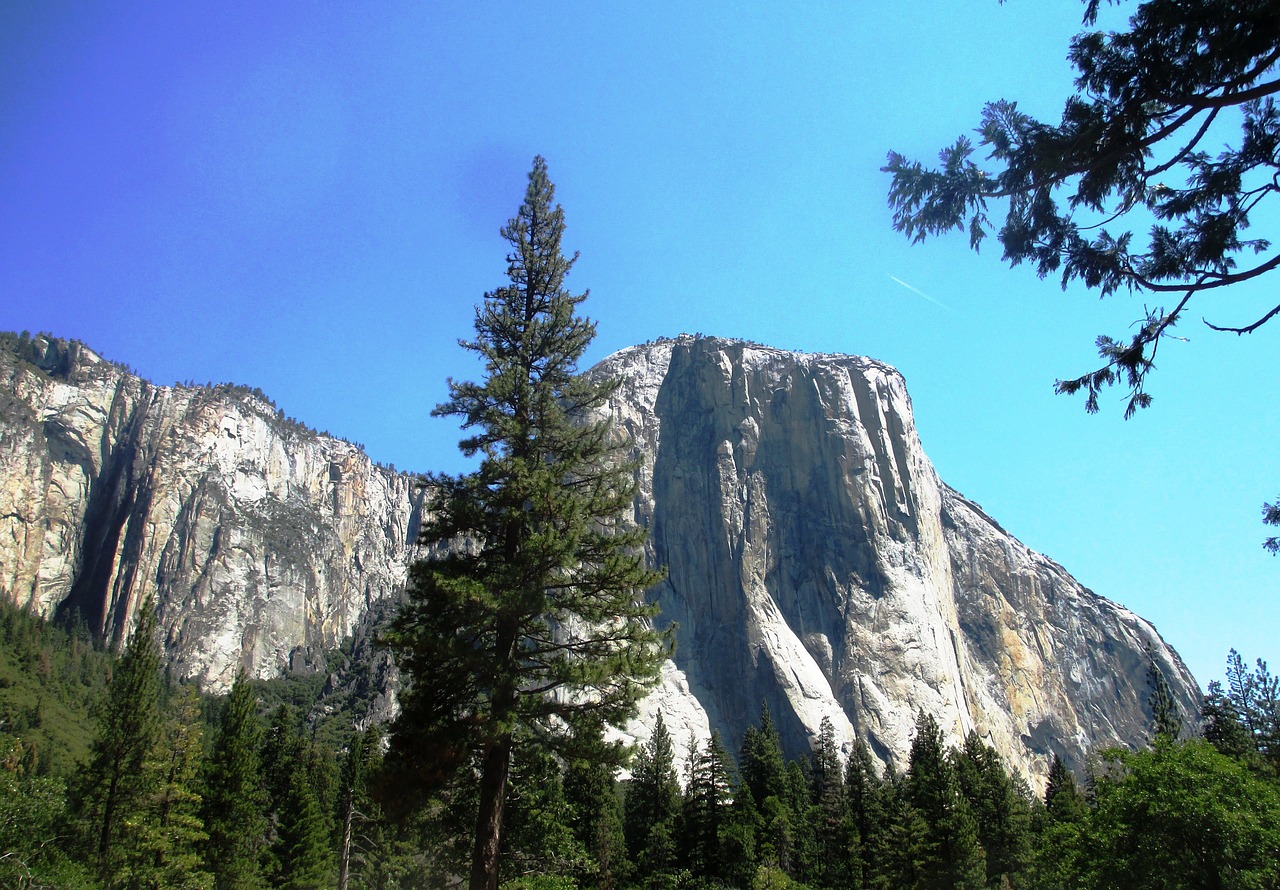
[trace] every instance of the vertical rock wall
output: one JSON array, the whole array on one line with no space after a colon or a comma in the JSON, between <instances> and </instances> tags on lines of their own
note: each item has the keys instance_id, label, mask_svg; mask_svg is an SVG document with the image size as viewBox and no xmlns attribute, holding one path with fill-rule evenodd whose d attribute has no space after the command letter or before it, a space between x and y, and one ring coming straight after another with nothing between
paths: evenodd
<instances>
[{"instance_id":1,"label":"vertical rock wall","mask_svg":"<svg viewBox=\"0 0 1280 890\"><path fill-rule=\"evenodd\" d=\"M678 623L678 650L667 676L688 688L666 687L667 709L682 701L690 725L703 719L735 745L766 703L792 752L804 751L826 716L846 743L863 738L881 760L903 764L919 709L932 713L955 742L974 729L1030 776L1042 776L1054 752L1078 764L1092 745L1140 742L1146 733L1147 648L1156 655L1187 714L1197 710L1198 687L1181 662L1146 621L1081 587L1057 565L1024 547L969 502L939 481L917 438L904 380L893 368L865 358L791 353L736 341L683 337L622 351L594 370L623 380L610 411L645 456L637 518L651 528L651 559L668 567L668 579L653 592L662 606L662 621Z\"/></svg>"},{"instance_id":2,"label":"vertical rock wall","mask_svg":"<svg viewBox=\"0 0 1280 890\"><path fill-rule=\"evenodd\" d=\"M655 591L663 623L677 623L678 649L629 734L644 740L660 711L678 743L719 728L734 749L766 703L792 755L806 749L826 717L846 745L863 738L879 759L903 766L919 709L932 713L954 742L974 729L1035 782L1055 753L1078 765L1091 747L1145 739L1148 658L1159 662L1186 714L1195 713L1199 689L1178 658L1143 619L1082 587L1055 563L1025 548L972 503L940 482L918 441L904 382L895 369L866 358L791 353L737 341L683 337L624 350L593 369L622 383L607 409L644 459L635 515L650 531L647 555L669 573ZM225 690L241 666L260 677L307 665L358 627L362 639L403 583L422 503L410 477L373 465L360 449L283 419L261 395L238 387L156 387L78 345L40 338L20 350L0 350L0 595L44 613L77 616L108 637L123 639L142 600L156 597L168 660L177 673Z\"/></svg>"},{"instance_id":3,"label":"vertical rock wall","mask_svg":"<svg viewBox=\"0 0 1280 890\"><path fill-rule=\"evenodd\" d=\"M0 594L45 615L69 614L110 638L123 639L141 602L154 596L165 637L166 656L179 675L199 677L212 689L225 689L241 666L257 676L273 676L292 663L318 663L321 650L337 645L373 603L401 587L421 503L410 477L377 466L358 448L284 419L262 396L237 387L156 387L76 344L37 338L24 359L0 351L0 388L5 392L0 436Z\"/></svg>"}]
</instances>

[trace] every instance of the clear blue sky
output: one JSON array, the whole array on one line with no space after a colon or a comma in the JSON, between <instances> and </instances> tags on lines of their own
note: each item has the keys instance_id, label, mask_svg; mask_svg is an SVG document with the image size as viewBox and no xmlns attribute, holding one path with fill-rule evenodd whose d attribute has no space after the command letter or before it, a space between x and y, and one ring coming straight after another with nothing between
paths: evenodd
<instances>
[{"instance_id":1,"label":"clear blue sky","mask_svg":"<svg viewBox=\"0 0 1280 890\"><path fill-rule=\"evenodd\" d=\"M568 218L567 246L582 253L569 283L592 292L585 309L599 324L590 360L655 337L698 331L800 350L857 353L888 361L906 374L923 443L943 479L979 503L1022 541L1059 561L1086 585L1148 617L1181 652L1202 684L1221 675L1228 648L1279 658L1280 562L1261 550L1260 504L1280 493L1275 351L1280 321L1248 338L1210 333L1190 318L1161 354L1151 409L1124 423L1118 393L1096 418L1052 390L1053 379L1092 369L1096 334L1122 334L1141 313L1141 299L1097 297L1000 264L997 245L975 256L960 235L913 247L891 229L882 164L889 148L923 159L976 125L982 101L1009 96L1033 113L1054 117L1071 86L1065 52L1083 10L1078 0L867 3L547 3L73 2L9 0L0 5L0 327L78 338L156 381L232 381L260 387L290 415L365 445L375 460L414 470L460 469L454 426L428 416L449 377L476 374L455 340L469 336L474 303L503 280L505 247L497 231L518 205L532 156L544 154ZM1203 308L1218 323L1250 322L1274 301L1276 276Z\"/></svg>"}]
</instances>

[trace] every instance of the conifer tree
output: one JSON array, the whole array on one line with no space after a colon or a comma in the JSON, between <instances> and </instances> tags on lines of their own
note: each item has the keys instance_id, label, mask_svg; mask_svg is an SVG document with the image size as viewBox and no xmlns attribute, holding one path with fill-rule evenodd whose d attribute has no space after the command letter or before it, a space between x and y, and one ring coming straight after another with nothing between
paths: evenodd
<instances>
[{"instance_id":1,"label":"conifer tree","mask_svg":"<svg viewBox=\"0 0 1280 890\"><path fill-rule=\"evenodd\" d=\"M1075 776L1060 757L1055 753L1048 773L1044 802L1047 813L1053 818L1073 820L1082 816L1085 810L1085 800Z\"/></svg>"},{"instance_id":2,"label":"conifer tree","mask_svg":"<svg viewBox=\"0 0 1280 890\"><path fill-rule=\"evenodd\" d=\"M1280 768L1280 678L1271 674L1266 661L1257 658L1255 670L1250 671L1239 653L1233 649L1229 652L1227 673L1228 693L1232 709L1247 733L1257 753L1270 762L1272 768Z\"/></svg>"},{"instance_id":3,"label":"conifer tree","mask_svg":"<svg viewBox=\"0 0 1280 890\"><path fill-rule=\"evenodd\" d=\"M1255 744L1230 698L1224 692L1220 681L1215 680L1210 682L1200 710L1202 736L1223 754L1244 761L1254 760L1258 756Z\"/></svg>"},{"instance_id":4,"label":"conifer tree","mask_svg":"<svg viewBox=\"0 0 1280 890\"><path fill-rule=\"evenodd\" d=\"M821 722L819 737L811 755L813 791L812 799L814 803L834 812L843 806L843 767L835 737L834 726L829 716L824 716Z\"/></svg>"},{"instance_id":5,"label":"conifer tree","mask_svg":"<svg viewBox=\"0 0 1280 890\"><path fill-rule=\"evenodd\" d=\"M381 764L381 736L378 728L374 727L355 735L344 757L340 783L338 820L339 828L339 866L337 890L348 890L352 876L367 874L370 856L377 856L377 837L381 813L371 793L371 781Z\"/></svg>"},{"instance_id":6,"label":"conifer tree","mask_svg":"<svg viewBox=\"0 0 1280 890\"><path fill-rule=\"evenodd\" d=\"M241 669L226 703L220 727L206 770L204 810L205 828L209 835L206 860L215 877L215 890L258 890L265 886L261 861L266 844L268 798L264 789L259 752L263 731L258 718L255 698L247 675Z\"/></svg>"},{"instance_id":7,"label":"conifer tree","mask_svg":"<svg viewBox=\"0 0 1280 890\"><path fill-rule=\"evenodd\" d=\"M740 752L740 769L745 785L749 789L758 810L762 808L766 799L771 796L783 800L787 794L786 764L782 752L780 738L766 703L762 702L758 728L749 726L745 732Z\"/></svg>"},{"instance_id":8,"label":"conifer tree","mask_svg":"<svg viewBox=\"0 0 1280 890\"><path fill-rule=\"evenodd\" d=\"M704 749L690 758L689 777L682 804L681 833L686 864L695 876L714 878L719 877L724 863L721 854L721 832L727 821L733 783L731 759L717 730L713 732Z\"/></svg>"},{"instance_id":9,"label":"conifer tree","mask_svg":"<svg viewBox=\"0 0 1280 890\"><path fill-rule=\"evenodd\" d=\"M813 791L810 823L812 827L814 846L813 869L808 879L820 886L835 887L848 886L853 882L857 856L858 838L846 805L843 776L844 770L836 740L834 726L829 717L824 717L821 722L818 742L811 754Z\"/></svg>"},{"instance_id":10,"label":"conifer tree","mask_svg":"<svg viewBox=\"0 0 1280 890\"><path fill-rule=\"evenodd\" d=\"M1010 776L996 751L982 742L975 731L970 731L961 748L952 751L950 758L961 791L974 817L979 841L985 854L987 887L998 888L1005 883L1013 884L1026 868L1029 860L1030 805L1027 797Z\"/></svg>"},{"instance_id":11,"label":"conifer tree","mask_svg":"<svg viewBox=\"0 0 1280 890\"><path fill-rule=\"evenodd\" d=\"M844 782L846 805L850 820L859 842L856 860L850 867L860 876L869 872L868 861L881 843L881 831L888 821L882 800L884 784L877 773L870 750L864 741L857 740L846 765Z\"/></svg>"},{"instance_id":12,"label":"conifer tree","mask_svg":"<svg viewBox=\"0 0 1280 890\"><path fill-rule=\"evenodd\" d=\"M655 829L662 825L669 842L674 821L679 812L681 791L674 765L674 747L661 713L659 713L651 737L638 751L633 765L632 776L625 795L624 828L632 860L639 862Z\"/></svg>"},{"instance_id":13,"label":"conifer tree","mask_svg":"<svg viewBox=\"0 0 1280 890\"><path fill-rule=\"evenodd\" d=\"M512 761L508 803L504 813L500 878L502 882L532 874L569 879L589 872L587 846L576 837L573 825L574 813L564 787L564 772L561 764L553 754L541 745L517 744Z\"/></svg>"},{"instance_id":14,"label":"conifer tree","mask_svg":"<svg viewBox=\"0 0 1280 890\"><path fill-rule=\"evenodd\" d=\"M974 819L960 790L954 770L947 759L940 729L932 716L921 711L917 722L904 789L907 797L927 826L923 871L927 886L946 887L961 890L984 887L985 883L985 864Z\"/></svg>"},{"instance_id":15,"label":"conifer tree","mask_svg":"<svg viewBox=\"0 0 1280 890\"><path fill-rule=\"evenodd\" d=\"M1073 279L1105 296L1121 291L1149 292L1151 301L1126 335L1097 337L1101 368L1055 384L1060 393L1086 392L1086 410L1098 411L1100 391L1115 384L1129 389L1126 416L1152 402L1145 384L1159 346L1197 300L1202 305L1226 288L1280 268L1273 237L1251 237L1250 224L1274 224L1274 208L1280 201L1279 107L1275 64L1280 55L1280 10L1275 3L1219 0L1142 0L1124 29L1094 30L1102 0L1084 0L1086 29L1072 39L1068 56L1079 74L1059 120L1038 120L1009 99L986 104L976 140L964 135L939 153L940 164L932 169L892 151L883 170L893 175L889 196L895 227L916 241L953 229L966 229L974 250L994 230L1009 264L1029 263L1041 277L1060 275L1064 290ZM1216 331L1246 334L1280 317L1263 288L1264 305L1240 321L1205 325ZM990 204L1008 199L1002 218ZM1229 138L1238 125L1238 142Z\"/></svg>"},{"instance_id":16,"label":"conifer tree","mask_svg":"<svg viewBox=\"0 0 1280 890\"><path fill-rule=\"evenodd\" d=\"M314 777L305 751L298 750L290 760L292 765L288 793L278 811L279 831L280 887L286 890L319 890L331 886L333 869L329 825L317 795Z\"/></svg>"},{"instance_id":17,"label":"conifer tree","mask_svg":"<svg viewBox=\"0 0 1280 890\"><path fill-rule=\"evenodd\" d=\"M412 566L408 595L386 637L408 682L392 734L390 763L406 786L438 786L479 754L480 793L470 877L470 890L496 890L504 800L518 729L528 742L565 749L586 735L579 729L619 724L633 715L638 699L654 680L666 645L648 622L654 612L639 596L660 577L643 567L642 532L623 521L633 502L636 469L600 411L618 383L577 375L577 364L594 334L594 324L575 313L586 295L571 295L564 282L576 258L562 255L564 219L541 156L534 160L523 204L501 232L510 246L507 284L486 295L475 319L476 338L460 345L484 360L484 382L449 381L450 397L432 413L459 418L472 433L459 444L464 455L481 458L472 474L429 476L430 508L419 539L422 545L462 544ZM598 745L594 756L620 763L621 745Z\"/></svg>"},{"instance_id":18,"label":"conifer tree","mask_svg":"<svg viewBox=\"0 0 1280 890\"><path fill-rule=\"evenodd\" d=\"M83 787L82 818L91 833L91 851L104 890L116 886L126 867L127 855L137 841L131 828L140 821L147 791L145 763L155 744L161 725L160 708L162 682L154 605L149 599L140 607L136 627L114 672L100 716Z\"/></svg>"},{"instance_id":19,"label":"conifer tree","mask_svg":"<svg viewBox=\"0 0 1280 890\"><path fill-rule=\"evenodd\" d=\"M930 886L929 880L938 878L928 870L931 860L930 827L908 798L905 778L898 775L891 761L886 764L883 778L874 795L876 813L881 817L874 821L875 830L864 843L864 886L876 890L890 890Z\"/></svg>"},{"instance_id":20,"label":"conifer tree","mask_svg":"<svg viewBox=\"0 0 1280 890\"><path fill-rule=\"evenodd\" d=\"M183 685L172 695L164 722L156 742L144 763L145 807L137 818L136 838L129 853L128 886L150 890L205 890L212 887L212 875L204 868L202 850L208 838L201 813L202 798L199 792L199 776L203 763L203 745L199 696L194 686Z\"/></svg>"},{"instance_id":21,"label":"conifer tree","mask_svg":"<svg viewBox=\"0 0 1280 890\"><path fill-rule=\"evenodd\" d=\"M1045 890L1072 890L1079 886L1079 854L1082 846L1081 835L1089 820L1087 804L1074 775L1059 756L1055 753L1048 774L1043 808L1036 811L1032 823L1033 830L1029 886Z\"/></svg>"},{"instance_id":22,"label":"conifer tree","mask_svg":"<svg viewBox=\"0 0 1280 890\"><path fill-rule=\"evenodd\" d=\"M1155 738L1175 742L1181 734L1182 724L1182 714L1173 697L1172 691L1158 663L1152 650L1147 648L1148 659L1147 680L1149 689L1148 706L1152 716L1153 733Z\"/></svg>"},{"instance_id":23,"label":"conifer tree","mask_svg":"<svg viewBox=\"0 0 1280 890\"><path fill-rule=\"evenodd\" d=\"M599 890L613 890L629 873L621 800L611 769L607 766L584 758L571 761L565 769L564 789L570 812L570 826L577 841L590 856L587 872L578 881L579 887L593 887Z\"/></svg>"}]
</instances>

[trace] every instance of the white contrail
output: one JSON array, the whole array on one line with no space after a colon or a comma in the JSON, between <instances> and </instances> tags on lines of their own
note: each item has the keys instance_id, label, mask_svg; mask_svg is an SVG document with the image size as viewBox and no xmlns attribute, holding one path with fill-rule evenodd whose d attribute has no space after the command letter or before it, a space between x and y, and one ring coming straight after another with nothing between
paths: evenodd
<instances>
[{"instance_id":1,"label":"white contrail","mask_svg":"<svg viewBox=\"0 0 1280 890\"><path fill-rule=\"evenodd\" d=\"M952 308L924 292L900 279L892 275L887 276L893 281L921 297L947 311L954 312Z\"/></svg>"}]
</instances>

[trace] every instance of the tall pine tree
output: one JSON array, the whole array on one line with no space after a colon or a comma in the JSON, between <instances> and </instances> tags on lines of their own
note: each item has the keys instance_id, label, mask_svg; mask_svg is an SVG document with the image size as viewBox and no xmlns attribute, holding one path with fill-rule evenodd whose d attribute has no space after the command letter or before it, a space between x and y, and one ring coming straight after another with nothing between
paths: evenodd
<instances>
[{"instance_id":1,"label":"tall pine tree","mask_svg":"<svg viewBox=\"0 0 1280 890\"><path fill-rule=\"evenodd\" d=\"M1030 855L1030 827L1031 811L1029 793L1012 778L995 750L981 741L976 731L970 731L960 749L953 749L950 758L961 790L975 819L979 841L985 853L987 887L998 888L1004 885L1015 885L1027 867Z\"/></svg>"},{"instance_id":2,"label":"tall pine tree","mask_svg":"<svg viewBox=\"0 0 1280 890\"><path fill-rule=\"evenodd\" d=\"M214 875L216 890L259 890L266 885L262 873L262 858L267 841L268 821L266 815L268 797L264 787L259 754L263 731L257 715L256 701L248 678L242 669L237 677L225 707L220 728L206 769L204 811L205 828L208 832L207 861Z\"/></svg>"},{"instance_id":3,"label":"tall pine tree","mask_svg":"<svg viewBox=\"0 0 1280 890\"><path fill-rule=\"evenodd\" d=\"M145 808L134 822L136 836L130 849L128 886L150 890L208 890L212 885L212 875L203 867L202 850L208 838L201 814L202 798L199 791L199 777L204 753L199 695L194 686L183 685L172 695L157 740L144 763Z\"/></svg>"},{"instance_id":4,"label":"tall pine tree","mask_svg":"<svg viewBox=\"0 0 1280 890\"><path fill-rule=\"evenodd\" d=\"M136 627L112 676L107 698L100 713L90 761L84 779L80 817L91 833L90 844L101 884L108 890L117 885L127 868L127 858L137 840L133 830L142 817L148 790L144 765L160 733L162 682L154 605L149 599L139 611Z\"/></svg>"},{"instance_id":5,"label":"tall pine tree","mask_svg":"<svg viewBox=\"0 0 1280 890\"><path fill-rule=\"evenodd\" d=\"M919 814L926 826L922 868L926 886L962 890L975 890L985 885L985 858L979 844L976 823L960 788L953 766L948 760L941 732L934 718L921 711L910 751L910 760L904 788L906 797Z\"/></svg>"},{"instance_id":6,"label":"tall pine tree","mask_svg":"<svg viewBox=\"0 0 1280 890\"><path fill-rule=\"evenodd\" d=\"M339 865L337 890L348 890L353 875L359 880L371 871L369 859L378 856L380 811L371 793L371 778L381 766L381 734L376 726L355 735L344 757L339 783L339 806L337 817L339 828Z\"/></svg>"},{"instance_id":7,"label":"tall pine tree","mask_svg":"<svg viewBox=\"0 0 1280 890\"><path fill-rule=\"evenodd\" d=\"M623 521L635 493L635 468L600 412L618 384L577 375L577 364L594 335L594 324L575 313L586 295L572 295L564 285L575 258L561 253L564 218L541 156L535 159L522 206L501 232L509 244L507 284L486 295L475 319L476 338L460 344L485 362L484 382L449 381L450 396L433 414L460 418L471 434L459 444L464 455L481 457L472 474L429 476L430 508L419 539L424 546L457 545L412 567L408 595L387 637L409 682L392 735L390 764L408 785L433 785L449 778L478 753L480 794L470 878L471 890L496 890L504 802L517 730L531 743L570 746L584 726L616 725L633 716L638 699L656 678L665 643L648 622L654 612L639 596L660 577L643 567L643 533ZM621 747L600 745L594 756L621 760Z\"/></svg>"}]
</instances>

